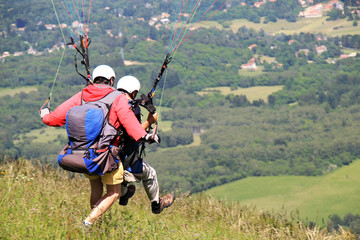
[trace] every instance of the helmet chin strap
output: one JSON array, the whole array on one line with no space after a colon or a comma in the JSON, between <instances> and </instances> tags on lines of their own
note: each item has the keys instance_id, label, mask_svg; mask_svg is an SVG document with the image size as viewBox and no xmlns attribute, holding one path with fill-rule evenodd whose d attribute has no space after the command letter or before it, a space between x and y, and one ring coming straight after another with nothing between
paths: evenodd
<instances>
[{"instance_id":1,"label":"helmet chin strap","mask_svg":"<svg viewBox=\"0 0 360 240\"><path fill-rule=\"evenodd\" d=\"M129 94L133 101L135 99L137 95L137 91L136 90L134 91L130 94Z\"/></svg>"}]
</instances>

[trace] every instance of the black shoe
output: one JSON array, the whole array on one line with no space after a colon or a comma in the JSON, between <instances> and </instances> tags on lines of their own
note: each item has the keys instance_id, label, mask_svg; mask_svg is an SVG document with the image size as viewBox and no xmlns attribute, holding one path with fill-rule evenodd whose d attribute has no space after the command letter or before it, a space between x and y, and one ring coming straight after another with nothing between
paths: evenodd
<instances>
[{"instance_id":1,"label":"black shoe","mask_svg":"<svg viewBox=\"0 0 360 240\"><path fill-rule=\"evenodd\" d=\"M135 185L129 185L127 188L127 192L124 196L120 197L119 204L123 206L126 206L128 203L129 198L130 198L134 195L135 191Z\"/></svg>"},{"instance_id":2,"label":"black shoe","mask_svg":"<svg viewBox=\"0 0 360 240\"><path fill-rule=\"evenodd\" d=\"M175 200L175 198L174 194L168 194L167 196L161 197L159 203L155 202L152 202L152 212L155 214L159 214L164 210L162 209L167 208L171 206Z\"/></svg>"}]
</instances>

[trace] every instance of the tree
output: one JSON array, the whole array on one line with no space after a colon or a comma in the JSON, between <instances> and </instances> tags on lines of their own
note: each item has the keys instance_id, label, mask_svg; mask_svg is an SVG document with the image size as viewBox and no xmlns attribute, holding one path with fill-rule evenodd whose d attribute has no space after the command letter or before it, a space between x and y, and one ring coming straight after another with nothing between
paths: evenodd
<instances>
[{"instance_id":1,"label":"tree","mask_svg":"<svg viewBox=\"0 0 360 240\"><path fill-rule=\"evenodd\" d=\"M26 21L20 18L16 19L16 27L18 28L22 28L26 26Z\"/></svg>"}]
</instances>

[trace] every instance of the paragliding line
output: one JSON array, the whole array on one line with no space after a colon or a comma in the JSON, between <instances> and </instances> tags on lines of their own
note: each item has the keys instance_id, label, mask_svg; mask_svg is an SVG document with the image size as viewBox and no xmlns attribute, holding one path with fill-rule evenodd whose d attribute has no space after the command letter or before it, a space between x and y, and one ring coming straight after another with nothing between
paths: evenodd
<instances>
[{"instance_id":1,"label":"paragliding line","mask_svg":"<svg viewBox=\"0 0 360 240\"><path fill-rule=\"evenodd\" d=\"M186 34L181 40L170 52L170 54L174 52L175 48L176 49L185 41L197 31L200 27L198 27L190 33L191 34L187 33ZM207 10L202 15L195 23L195 24L199 22L206 14L215 3L218 0L215 0ZM205 20L203 21L205 22L207 21L217 13L222 7L226 5L226 3L230 1L231 0L228 0L219 8L210 16Z\"/></svg>"},{"instance_id":2,"label":"paragliding line","mask_svg":"<svg viewBox=\"0 0 360 240\"><path fill-rule=\"evenodd\" d=\"M42 106L39 111L48 103L48 107L50 108L50 104L52 97L53 90L55 85L56 81L60 68L61 64L63 60L64 54L66 50L66 47L64 47L64 49L58 65L57 71L54 78L51 90L50 91L48 99L45 102ZM54 10L59 26L59 27L61 31L64 42L65 44L65 37L63 32L61 26L58 16L53 0L51 0Z\"/></svg>"}]
</instances>

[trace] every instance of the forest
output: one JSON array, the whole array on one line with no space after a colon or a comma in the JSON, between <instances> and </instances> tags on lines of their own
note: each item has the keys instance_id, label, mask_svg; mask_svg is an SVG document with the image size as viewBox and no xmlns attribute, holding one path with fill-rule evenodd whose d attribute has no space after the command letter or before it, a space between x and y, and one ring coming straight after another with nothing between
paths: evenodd
<instances>
[{"instance_id":1,"label":"forest","mask_svg":"<svg viewBox=\"0 0 360 240\"><path fill-rule=\"evenodd\" d=\"M360 156L358 133L360 113L359 74L359 57L340 59L345 50L356 51L360 45L360 35L344 35L340 37L331 37L321 34L299 33L292 35L279 34L274 36L242 26L235 33L229 29L201 28L181 46L166 72L166 80L160 82L154 104L159 107L161 95L163 98L161 120L171 122L171 131L163 131L159 124L159 133L162 138L161 145L148 145L146 159L157 169L162 190L177 189L194 193L225 183L250 176L283 175L301 175L312 176L325 174L334 169L350 163ZM56 156L67 140L66 135L61 135L45 143L25 135L41 128L40 138L45 138L45 128L37 112L48 98L63 50L49 52L44 50L62 43L60 29L46 30L43 23L57 23L50 4L36 4L32 1L17 1L12 8L3 2L1 17L1 51L15 52L28 49L29 45L44 54L37 56L27 54L3 58L0 68L0 87L6 89L28 86L34 86L39 90L0 97L0 161L19 158L38 159L45 164L56 165ZM149 8L144 8L144 1L125 1L94 2L92 19L99 24L91 26L92 43L89 48L91 67L105 63L114 67L118 78L129 73L141 79L143 93L149 91L165 56L171 30L165 27L157 29L136 18L149 19L164 12L172 12L169 1L147 1ZM74 70L74 49L67 46L56 82L51 101L52 109L84 87L85 82ZM196 92L209 87L228 86L232 88L284 85L284 89L271 95L266 99L260 99L252 102L242 95L223 95L217 92L201 96ZM290 20L302 9L296 1L280 1L268 7L277 18ZM222 12L213 17L218 21L229 21L236 16L248 17L236 11L247 10L240 7L240 1L234 1L226 13ZM262 70L256 75L242 75L240 66L253 58ZM261 18L267 17L264 8L250 8ZM185 146L194 142L194 135L200 135L201 142L200 146ZM109 35L106 30L123 34L120 39ZM321 53L316 52L317 46L325 46L327 50ZM19 33L16 29L21 26L26 26L25 33ZM124 60L130 60L141 64L125 65ZM284 16L282 6L292 10L287 12L288 16ZM246 1L250 6L255 1ZM256 48L249 49L254 43ZM149 37L154 41L146 41Z\"/></svg>"}]
</instances>

